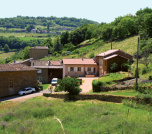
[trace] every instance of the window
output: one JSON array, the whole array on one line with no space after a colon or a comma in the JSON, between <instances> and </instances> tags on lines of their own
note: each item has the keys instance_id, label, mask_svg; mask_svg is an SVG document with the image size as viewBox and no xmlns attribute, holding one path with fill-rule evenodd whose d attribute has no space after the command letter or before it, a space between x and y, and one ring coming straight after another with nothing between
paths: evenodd
<instances>
[{"instance_id":1,"label":"window","mask_svg":"<svg viewBox=\"0 0 152 134\"><path fill-rule=\"evenodd\" d=\"M41 81L42 79L41 75L40 77L39 75L37 78L38 81Z\"/></svg>"},{"instance_id":2,"label":"window","mask_svg":"<svg viewBox=\"0 0 152 134\"><path fill-rule=\"evenodd\" d=\"M14 86L14 80L10 80L9 85L10 88L13 88Z\"/></svg>"},{"instance_id":3,"label":"window","mask_svg":"<svg viewBox=\"0 0 152 134\"><path fill-rule=\"evenodd\" d=\"M94 68L94 73L96 73L96 68Z\"/></svg>"},{"instance_id":4,"label":"window","mask_svg":"<svg viewBox=\"0 0 152 134\"><path fill-rule=\"evenodd\" d=\"M88 72L91 72L91 67L88 67Z\"/></svg>"},{"instance_id":5,"label":"window","mask_svg":"<svg viewBox=\"0 0 152 134\"><path fill-rule=\"evenodd\" d=\"M81 71L81 67L78 67L78 71Z\"/></svg>"},{"instance_id":6,"label":"window","mask_svg":"<svg viewBox=\"0 0 152 134\"><path fill-rule=\"evenodd\" d=\"M74 71L74 67L70 67L70 72L73 72Z\"/></svg>"},{"instance_id":7,"label":"window","mask_svg":"<svg viewBox=\"0 0 152 134\"><path fill-rule=\"evenodd\" d=\"M38 73L42 73L42 70L40 69L36 72Z\"/></svg>"}]
</instances>

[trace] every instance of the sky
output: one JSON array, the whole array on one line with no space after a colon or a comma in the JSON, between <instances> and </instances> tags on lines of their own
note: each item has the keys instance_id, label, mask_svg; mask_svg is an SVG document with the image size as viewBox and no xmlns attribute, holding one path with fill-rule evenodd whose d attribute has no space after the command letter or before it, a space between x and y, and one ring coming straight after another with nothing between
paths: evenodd
<instances>
[{"instance_id":1,"label":"sky","mask_svg":"<svg viewBox=\"0 0 152 134\"><path fill-rule=\"evenodd\" d=\"M26 16L31 16L35 17L40 16L48 17L52 16L61 17L67 17L84 18L86 19L95 21L100 23L103 22L109 23L115 20L115 18L129 14L135 15L135 14L138 10L143 9L147 7L152 8L152 0L1 0L0 5L1 5L0 10L0 18L5 18L16 17L17 15Z\"/></svg>"}]
</instances>

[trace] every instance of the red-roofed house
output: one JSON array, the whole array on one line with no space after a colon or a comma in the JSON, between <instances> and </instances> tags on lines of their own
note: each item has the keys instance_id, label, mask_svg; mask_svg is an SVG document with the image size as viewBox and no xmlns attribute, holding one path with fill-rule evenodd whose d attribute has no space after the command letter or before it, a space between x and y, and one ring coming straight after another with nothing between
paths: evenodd
<instances>
[{"instance_id":1,"label":"red-roofed house","mask_svg":"<svg viewBox=\"0 0 152 134\"><path fill-rule=\"evenodd\" d=\"M109 72L110 72L110 68L113 63L117 63L118 67L118 70L122 70L122 65L123 63L127 63L129 59L131 62L133 58L133 56L127 53L122 51L119 49L112 49L114 50L110 50L100 54L95 57L95 60L99 66L99 76L107 75L105 74Z\"/></svg>"},{"instance_id":2,"label":"red-roofed house","mask_svg":"<svg viewBox=\"0 0 152 134\"><path fill-rule=\"evenodd\" d=\"M98 76L98 66L96 62L95 63L94 59L85 59L81 58L83 59L63 59L63 77L70 76L72 77L77 76L81 77L90 76Z\"/></svg>"}]
</instances>

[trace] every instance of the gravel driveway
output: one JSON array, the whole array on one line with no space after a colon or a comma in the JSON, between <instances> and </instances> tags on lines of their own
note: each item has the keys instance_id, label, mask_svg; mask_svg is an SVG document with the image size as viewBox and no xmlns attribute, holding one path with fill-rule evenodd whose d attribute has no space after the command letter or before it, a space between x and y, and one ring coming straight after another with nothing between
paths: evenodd
<instances>
[{"instance_id":1,"label":"gravel driveway","mask_svg":"<svg viewBox=\"0 0 152 134\"><path fill-rule=\"evenodd\" d=\"M97 79L99 78L97 77L92 78L82 77L78 77L83 80L84 80L84 84L83 82L81 86L80 84L80 89L81 87L82 91L81 93L85 93L89 92L92 88L92 80Z\"/></svg>"}]
</instances>

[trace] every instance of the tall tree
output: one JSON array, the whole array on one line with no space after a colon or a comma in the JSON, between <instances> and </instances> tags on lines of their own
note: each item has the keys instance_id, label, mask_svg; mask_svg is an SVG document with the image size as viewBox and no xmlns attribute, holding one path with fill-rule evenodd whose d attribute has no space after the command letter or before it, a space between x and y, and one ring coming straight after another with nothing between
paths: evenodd
<instances>
[{"instance_id":1,"label":"tall tree","mask_svg":"<svg viewBox=\"0 0 152 134\"><path fill-rule=\"evenodd\" d=\"M5 43L4 50L5 52L9 52L9 46L6 44Z\"/></svg>"}]
</instances>

